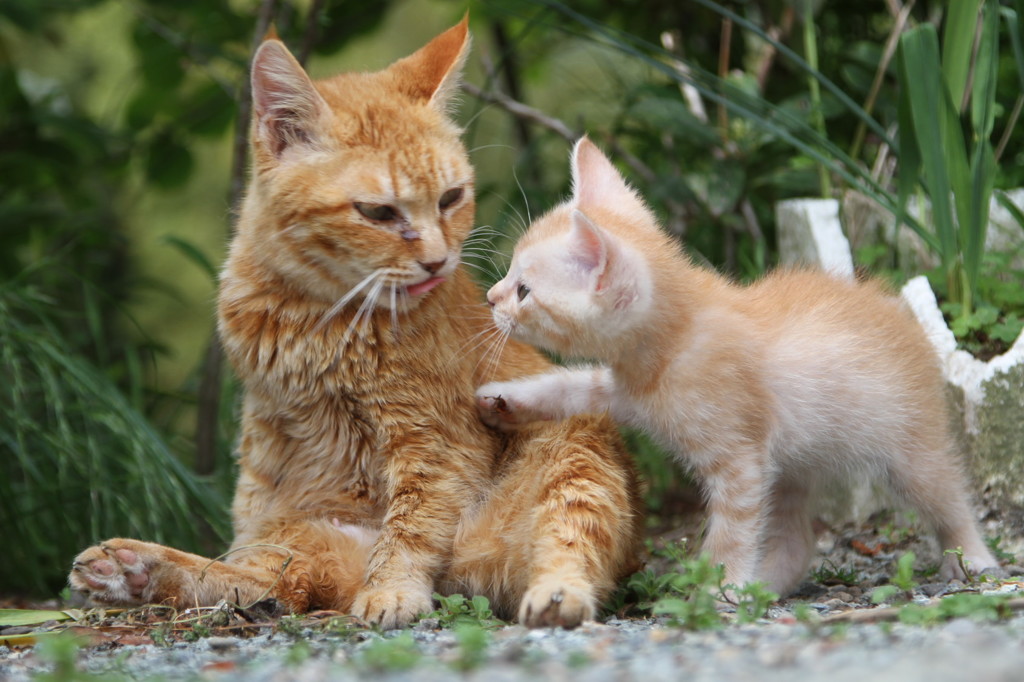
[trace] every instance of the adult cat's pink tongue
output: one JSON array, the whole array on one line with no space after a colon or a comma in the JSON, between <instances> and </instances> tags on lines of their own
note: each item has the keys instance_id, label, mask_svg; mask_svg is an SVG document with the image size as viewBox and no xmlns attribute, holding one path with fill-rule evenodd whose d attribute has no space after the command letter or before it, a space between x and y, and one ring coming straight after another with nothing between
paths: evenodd
<instances>
[{"instance_id":1,"label":"adult cat's pink tongue","mask_svg":"<svg viewBox=\"0 0 1024 682\"><path fill-rule=\"evenodd\" d=\"M415 285L408 286L406 290L409 294L414 296L426 293L438 285L445 281L445 277L433 277Z\"/></svg>"}]
</instances>

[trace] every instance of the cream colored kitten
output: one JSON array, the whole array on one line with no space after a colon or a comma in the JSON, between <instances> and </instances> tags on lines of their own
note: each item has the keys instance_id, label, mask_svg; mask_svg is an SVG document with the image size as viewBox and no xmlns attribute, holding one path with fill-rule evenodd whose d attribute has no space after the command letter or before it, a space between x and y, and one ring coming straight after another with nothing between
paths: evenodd
<instances>
[{"instance_id":1,"label":"cream colored kitten","mask_svg":"<svg viewBox=\"0 0 1024 682\"><path fill-rule=\"evenodd\" d=\"M779 271L746 288L691 263L595 145L583 138L571 156L575 196L534 223L518 244L508 274L487 293L496 325L503 333L569 357L597 359L608 366L557 370L527 379L487 384L477 391L480 412L489 424L507 429L534 420L560 419L578 413L609 411L616 420L648 429L694 471L703 485L710 513L704 548L726 568L726 582L739 586L760 579L784 595L800 583L814 549L809 507L820 484L836 475L867 474L883 480L935 527L942 549L961 547L972 571L997 566L974 522L947 422L942 381L934 354L909 311L875 284L842 281L815 271ZM954 556L944 559L943 574L948 580L958 570Z\"/></svg>"}]
</instances>

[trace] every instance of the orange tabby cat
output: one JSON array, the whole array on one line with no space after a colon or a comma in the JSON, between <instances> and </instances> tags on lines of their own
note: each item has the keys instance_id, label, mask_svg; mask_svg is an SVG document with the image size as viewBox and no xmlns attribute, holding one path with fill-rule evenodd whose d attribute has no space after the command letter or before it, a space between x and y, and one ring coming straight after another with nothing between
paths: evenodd
<instances>
[{"instance_id":1,"label":"orange tabby cat","mask_svg":"<svg viewBox=\"0 0 1024 682\"><path fill-rule=\"evenodd\" d=\"M997 566L972 519L947 422L943 383L934 353L908 309L873 283L845 282L815 271L780 271L748 287L737 286L713 272L693 266L597 147L583 138L572 154L574 197L534 223L518 244L507 276L487 293L498 330L563 355L601 360L609 366L554 371L534 378L488 384L478 390L483 418L502 427L586 412L610 411L615 418L648 429L700 476L710 509L705 545L715 563L725 563L726 582L739 586L760 579L782 594L799 584L814 549L809 513L819 483L830 476L855 472L879 476L934 525L943 549L960 548L973 571ZM945 560L944 575L951 577L957 567L952 555Z\"/></svg>"},{"instance_id":2,"label":"orange tabby cat","mask_svg":"<svg viewBox=\"0 0 1024 682\"><path fill-rule=\"evenodd\" d=\"M253 60L252 177L219 289L219 328L224 348L245 386L232 552L223 563L136 540L112 539L77 556L69 582L96 604L169 603L180 607L229 600L245 604L269 594L297 612L315 608L343 610L385 627L399 626L431 608L434 589L486 594L500 613L516 613L525 625L574 624L591 617L617 579L634 568L641 520L633 472L610 421L582 417L510 437L488 430L477 418L473 394L484 365L478 337L489 325L478 291L459 264L461 247L473 224L473 174L457 126L446 116L469 44L465 19L417 52L378 73L349 73L313 83L279 40L266 40ZM527 346L508 344L497 366L500 379L544 371L547 361Z\"/></svg>"}]
</instances>

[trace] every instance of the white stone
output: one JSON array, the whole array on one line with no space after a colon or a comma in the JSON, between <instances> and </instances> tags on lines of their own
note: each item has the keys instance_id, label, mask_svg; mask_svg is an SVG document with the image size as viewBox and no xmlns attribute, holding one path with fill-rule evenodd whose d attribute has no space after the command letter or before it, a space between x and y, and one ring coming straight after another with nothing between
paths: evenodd
<instances>
[{"instance_id":1,"label":"white stone","mask_svg":"<svg viewBox=\"0 0 1024 682\"><path fill-rule=\"evenodd\" d=\"M798 199L779 202L776 206L776 226L780 256L783 265L816 265L831 273L848 278L854 278L853 262L849 243L843 233L839 215L838 201L831 199Z\"/></svg>"},{"instance_id":2,"label":"white stone","mask_svg":"<svg viewBox=\"0 0 1024 682\"><path fill-rule=\"evenodd\" d=\"M954 335L946 324L926 277L920 276L910 280L901 291L901 295L911 308L939 356L947 383L963 390L965 402L965 428L970 435L977 435L976 409L985 399L985 385L999 375L1024 362L1024 335L1019 336L1009 350L987 362L982 362L966 351L958 349Z\"/></svg>"}]
</instances>

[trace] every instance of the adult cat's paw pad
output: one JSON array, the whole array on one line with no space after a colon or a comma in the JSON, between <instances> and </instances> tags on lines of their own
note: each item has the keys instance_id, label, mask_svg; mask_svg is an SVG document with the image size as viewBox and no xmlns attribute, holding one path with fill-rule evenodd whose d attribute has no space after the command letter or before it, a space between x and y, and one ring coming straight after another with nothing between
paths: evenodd
<instances>
[{"instance_id":1,"label":"adult cat's paw pad","mask_svg":"<svg viewBox=\"0 0 1024 682\"><path fill-rule=\"evenodd\" d=\"M102 604L113 604L134 605L144 603L143 593L150 581L148 570L135 551L108 542L86 549L75 559L69 581L72 590L83 593L91 602Z\"/></svg>"},{"instance_id":2,"label":"adult cat's paw pad","mask_svg":"<svg viewBox=\"0 0 1024 682\"><path fill-rule=\"evenodd\" d=\"M429 593L420 589L413 589L391 586L364 589L358 594L352 607L352 614L368 623L380 626L384 631L406 626L418 616L432 611L433 603Z\"/></svg>"},{"instance_id":3,"label":"adult cat's paw pad","mask_svg":"<svg viewBox=\"0 0 1024 682\"><path fill-rule=\"evenodd\" d=\"M566 628L573 628L585 621L594 619L596 612L592 590L583 587L564 584L554 587L547 584L539 584L528 590L520 606L519 621L528 627L549 627L560 626Z\"/></svg>"}]
</instances>

